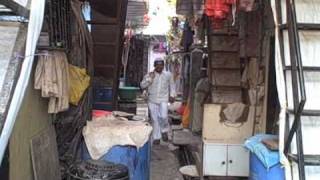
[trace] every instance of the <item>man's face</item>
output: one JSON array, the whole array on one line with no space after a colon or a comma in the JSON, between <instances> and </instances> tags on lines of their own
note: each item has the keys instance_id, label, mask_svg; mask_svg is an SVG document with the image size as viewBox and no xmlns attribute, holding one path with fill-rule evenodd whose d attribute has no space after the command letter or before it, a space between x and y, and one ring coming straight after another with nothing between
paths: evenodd
<instances>
[{"instance_id":1,"label":"man's face","mask_svg":"<svg viewBox=\"0 0 320 180\"><path fill-rule=\"evenodd\" d=\"M164 67L164 65L162 64L158 64L156 65L155 66L155 70L156 72L161 73L163 71Z\"/></svg>"}]
</instances>

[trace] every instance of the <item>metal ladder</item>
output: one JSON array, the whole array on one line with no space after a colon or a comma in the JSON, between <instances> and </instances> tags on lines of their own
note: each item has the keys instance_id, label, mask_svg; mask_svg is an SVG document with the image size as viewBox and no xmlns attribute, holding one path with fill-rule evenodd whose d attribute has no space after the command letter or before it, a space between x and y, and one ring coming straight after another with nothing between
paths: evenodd
<instances>
[{"instance_id":1,"label":"metal ladder","mask_svg":"<svg viewBox=\"0 0 320 180\"><path fill-rule=\"evenodd\" d=\"M307 100L306 95L304 76L304 71L320 71L320 67L303 67L301 55L300 45L299 30L315 30L320 31L320 25L316 24L298 23L297 21L295 0L286 0L286 6L287 24L280 24L279 33L281 55L284 62L284 50L283 31L286 30L288 31L288 35L290 51L290 65L286 65L283 61L284 69L284 73L291 71L292 84L293 104L293 110L288 110L287 114L290 114L294 116L292 127L287 120L287 140L286 138L284 153L288 158L291 162L296 162L298 166L299 176L300 180L306 180L305 166L320 166L320 155L308 155L304 154L302 133L301 116L320 116L320 112L308 110L304 110L304 106ZM282 23L281 10L281 1L276 0L276 6L278 22ZM291 147L294 135L296 135L297 154L293 154L291 151Z\"/></svg>"}]
</instances>

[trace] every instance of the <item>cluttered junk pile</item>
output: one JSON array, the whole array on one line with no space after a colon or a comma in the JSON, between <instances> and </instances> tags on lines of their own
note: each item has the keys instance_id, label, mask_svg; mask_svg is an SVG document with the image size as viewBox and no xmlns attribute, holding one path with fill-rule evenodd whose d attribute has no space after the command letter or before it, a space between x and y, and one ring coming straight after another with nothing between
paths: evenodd
<instances>
[{"instance_id":1,"label":"cluttered junk pile","mask_svg":"<svg viewBox=\"0 0 320 180\"><path fill-rule=\"evenodd\" d=\"M85 179L122 180L130 179L143 180L149 180L149 174L150 146L149 139L152 129L148 121L148 112L147 108L144 104L134 105L139 107L129 113L119 111L91 110L94 108L99 109L99 102L113 97L113 93L110 94L110 88L96 88L97 77L94 77L93 69L93 46L91 35L88 29L85 21L81 15L81 3L77 1L70 1L67 10L71 14L69 23L62 21L57 21L68 25L69 30L74 28L78 30L71 34L66 32L65 35L70 35L62 42L69 42L63 45L59 40L52 42L56 39L45 38L46 36L61 37L63 33L55 30L44 32L40 39L38 55L37 63L34 76L34 88L40 91L43 98L48 99L48 107L47 112L52 115L55 132L50 134L52 140L56 139L57 149L56 155L52 155L56 161L59 157L59 162L55 161L56 173L54 177L58 179L81 180ZM136 93L138 88L123 87L118 91L122 100L136 103ZM56 22L49 18L48 22L52 27L56 27ZM36 179L43 179L42 173L35 173ZM59 8L49 6L53 12L59 11ZM55 20L60 19L57 17L50 17ZM60 163L61 177L60 176L59 165ZM50 39L50 44L47 39Z\"/></svg>"},{"instance_id":2,"label":"cluttered junk pile","mask_svg":"<svg viewBox=\"0 0 320 180\"><path fill-rule=\"evenodd\" d=\"M149 176L149 169L150 147L149 138L152 131L152 127L148 122L148 117L146 113L143 108L136 114L116 111L92 110L91 120L84 124L83 121L78 121L83 112L81 108L86 107L89 86L90 78L85 69L68 64L68 60L66 54L61 51L47 51L41 53L36 69L34 88L41 90L42 97L49 99L48 112L54 114L62 112L58 117L64 117L65 123L72 122L68 127L68 132L60 123L56 123L57 137L59 148L60 157L63 163L65 163L64 170L68 179L126 179L147 180ZM136 97L135 93L125 96L126 97ZM61 143L66 141L71 143L71 145ZM71 138L70 140L62 139L63 138ZM75 138L71 136L75 134Z\"/></svg>"}]
</instances>

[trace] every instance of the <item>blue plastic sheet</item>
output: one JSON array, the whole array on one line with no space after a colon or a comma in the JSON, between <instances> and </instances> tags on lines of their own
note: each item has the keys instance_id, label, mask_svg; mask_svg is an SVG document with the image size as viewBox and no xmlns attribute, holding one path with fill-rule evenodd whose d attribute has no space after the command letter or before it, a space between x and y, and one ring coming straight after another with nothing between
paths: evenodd
<instances>
[{"instance_id":1,"label":"blue plastic sheet","mask_svg":"<svg viewBox=\"0 0 320 180\"><path fill-rule=\"evenodd\" d=\"M272 151L267 148L261 141L265 139L274 139L278 137L274 135L259 134L252 137L245 141L245 147L250 150L253 154L255 154L265 167L266 168L268 169L278 164L279 164L280 160L279 153L278 151Z\"/></svg>"},{"instance_id":2,"label":"blue plastic sheet","mask_svg":"<svg viewBox=\"0 0 320 180\"><path fill-rule=\"evenodd\" d=\"M149 180L150 172L150 153L151 153L150 149L151 147L149 142L142 147L143 148L137 149L136 147L130 146L115 146L110 149L107 154L106 154L100 159L104 160L119 164L122 164L128 167L130 178L130 180ZM83 144L82 149L82 159L85 160L91 159L91 158L85 145L86 144Z\"/></svg>"}]
</instances>

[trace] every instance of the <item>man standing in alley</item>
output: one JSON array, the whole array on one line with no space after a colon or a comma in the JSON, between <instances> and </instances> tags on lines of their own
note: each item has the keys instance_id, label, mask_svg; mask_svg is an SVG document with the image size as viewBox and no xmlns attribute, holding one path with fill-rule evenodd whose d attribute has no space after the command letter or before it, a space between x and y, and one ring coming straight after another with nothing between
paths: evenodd
<instances>
[{"instance_id":1,"label":"man standing in alley","mask_svg":"<svg viewBox=\"0 0 320 180\"><path fill-rule=\"evenodd\" d=\"M160 144L161 136L163 141L168 141L168 133L169 129L168 116L168 101L172 103L174 102L176 94L175 88L175 84L172 76L170 72L164 71L164 59L156 59L154 62L154 70L146 75L140 85L142 89L146 89L148 93L148 105L151 117L153 124L153 134L154 144Z\"/></svg>"}]
</instances>

